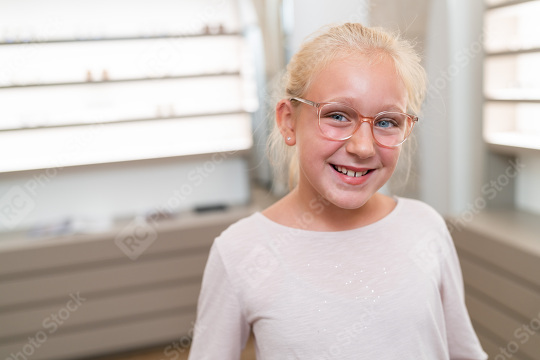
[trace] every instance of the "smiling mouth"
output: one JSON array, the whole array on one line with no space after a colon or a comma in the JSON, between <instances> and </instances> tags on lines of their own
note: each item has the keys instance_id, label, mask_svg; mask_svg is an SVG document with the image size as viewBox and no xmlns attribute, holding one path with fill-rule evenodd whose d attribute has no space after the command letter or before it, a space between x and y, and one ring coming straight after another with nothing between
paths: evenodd
<instances>
[{"instance_id":1,"label":"smiling mouth","mask_svg":"<svg viewBox=\"0 0 540 360\"><path fill-rule=\"evenodd\" d=\"M350 177L360 177L365 175L372 171L373 170L368 170L361 172L357 172L342 166L332 164L331 166L338 172Z\"/></svg>"}]
</instances>

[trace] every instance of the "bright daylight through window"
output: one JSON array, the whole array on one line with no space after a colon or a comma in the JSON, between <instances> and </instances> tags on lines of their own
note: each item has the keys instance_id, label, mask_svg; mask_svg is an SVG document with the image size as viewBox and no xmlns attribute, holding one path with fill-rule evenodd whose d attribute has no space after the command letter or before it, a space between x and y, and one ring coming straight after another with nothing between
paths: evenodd
<instances>
[{"instance_id":1,"label":"bright daylight through window","mask_svg":"<svg viewBox=\"0 0 540 360\"><path fill-rule=\"evenodd\" d=\"M486 3L485 24L485 34L484 93L486 101L484 111L484 137L488 144L496 151L511 153L519 148L540 150L540 66L540 20L540 1L513 1L489 0Z\"/></svg>"}]
</instances>

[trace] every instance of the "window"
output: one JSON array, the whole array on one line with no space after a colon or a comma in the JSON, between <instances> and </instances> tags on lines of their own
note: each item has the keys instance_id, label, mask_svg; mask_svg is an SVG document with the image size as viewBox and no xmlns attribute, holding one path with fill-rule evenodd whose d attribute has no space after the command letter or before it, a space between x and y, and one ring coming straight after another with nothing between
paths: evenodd
<instances>
[{"instance_id":1,"label":"window","mask_svg":"<svg viewBox=\"0 0 540 360\"><path fill-rule=\"evenodd\" d=\"M484 120L484 136L487 142L494 150L505 153L514 153L519 149L540 150L540 66L540 20L540 1L512 1L488 0L485 15L485 34L484 93L485 97Z\"/></svg>"}]
</instances>

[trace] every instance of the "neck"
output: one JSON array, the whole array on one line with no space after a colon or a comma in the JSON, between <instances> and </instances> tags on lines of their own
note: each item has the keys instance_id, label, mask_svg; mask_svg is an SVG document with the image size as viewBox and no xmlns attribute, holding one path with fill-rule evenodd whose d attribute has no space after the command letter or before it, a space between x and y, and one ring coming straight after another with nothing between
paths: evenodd
<instances>
[{"instance_id":1,"label":"neck","mask_svg":"<svg viewBox=\"0 0 540 360\"><path fill-rule=\"evenodd\" d=\"M388 214L392 210L395 205L394 200L379 193L374 194L364 205L359 208L353 209L347 209L341 208L333 204L318 194L314 194L307 192L303 192L301 188L297 187L289 194L292 206L292 212L294 227L308 230L321 231L339 231L348 230L368 225L379 220Z\"/></svg>"}]
</instances>

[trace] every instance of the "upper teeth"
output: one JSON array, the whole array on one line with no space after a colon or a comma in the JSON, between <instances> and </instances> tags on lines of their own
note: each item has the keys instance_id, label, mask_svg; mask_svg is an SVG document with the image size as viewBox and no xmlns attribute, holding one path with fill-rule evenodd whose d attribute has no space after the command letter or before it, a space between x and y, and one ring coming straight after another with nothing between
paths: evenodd
<instances>
[{"instance_id":1,"label":"upper teeth","mask_svg":"<svg viewBox=\"0 0 540 360\"><path fill-rule=\"evenodd\" d=\"M335 168L340 172L348 176L353 177L359 177L364 175L369 171L367 170L363 172L357 172L353 171L341 166L337 166L336 164Z\"/></svg>"}]
</instances>

